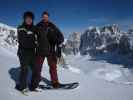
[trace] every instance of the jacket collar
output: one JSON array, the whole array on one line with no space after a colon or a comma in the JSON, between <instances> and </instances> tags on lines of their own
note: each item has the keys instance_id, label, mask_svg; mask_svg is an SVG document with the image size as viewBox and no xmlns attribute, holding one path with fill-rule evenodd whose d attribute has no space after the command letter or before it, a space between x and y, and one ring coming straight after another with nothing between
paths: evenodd
<instances>
[{"instance_id":1,"label":"jacket collar","mask_svg":"<svg viewBox=\"0 0 133 100\"><path fill-rule=\"evenodd\" d=\"M41 21L37 24L40 25L47 26L51 24L51 22L50 21L46 23L43 21Z\"/></svg>"},{"instance_id":2,"label":"jacket collar","mask_svg":"<svg viewBox=\"0 0 133 100\"><path fill-rule=\"evenodd\" d=\"M28 29L33 27L33 22L31 25L27 25L27 24L23 22L22 26L23 26Z\"/></svg>"}]
</instances>

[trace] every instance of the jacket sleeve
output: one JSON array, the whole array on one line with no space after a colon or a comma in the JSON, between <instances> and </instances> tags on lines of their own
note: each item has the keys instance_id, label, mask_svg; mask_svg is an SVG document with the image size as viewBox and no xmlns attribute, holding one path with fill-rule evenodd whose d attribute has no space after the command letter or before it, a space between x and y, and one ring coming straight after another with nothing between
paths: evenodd
<instances>
[{"instance_id":1,"label":"jacket sleeve","mask_svg":"<svg viewBox=\"0 0 133 100\"><path fill-rule=\"evenodd\" d=\"M20 25L17 29L17 40L20 45L22 43L23 33L22 35L23 29L22 31Z\"/></svg>"},{"instance_id":2,"label":"jacket sleeve","mask_svg":"<svg viewBox=\"0 0 133 100\"><path fill-rule=\"evenodd\" d=\"M26 34L27 32L27 31L24 27L20 26L17 28L17 40L20 45L23 44L24 44L26 38L28 38Z\"/></svg>"},{"instance_id":3,"label":"jacket sleeve","mask_svg":"<svg viewBox=\"0 0 133 100\"><path fill-rule=\"evenodd\" d=\"M35 34L36 44L37 48L39 45L39 41L41 36L40 35L41 31L39 27L36 25L35 30Z\"/></svg>"},{"instance_id":4,"label":"jacket sleeve","mask_svg":"<svg viewBox=\"0 0 133 100\"><path fill-rule=\"evenodd\" d=\"M58 29L56 25L53 24L54 28L56 32L56 39L57 45L59 45L64 42L64 37L62 32Z\"/></svg>"}]
</instances>

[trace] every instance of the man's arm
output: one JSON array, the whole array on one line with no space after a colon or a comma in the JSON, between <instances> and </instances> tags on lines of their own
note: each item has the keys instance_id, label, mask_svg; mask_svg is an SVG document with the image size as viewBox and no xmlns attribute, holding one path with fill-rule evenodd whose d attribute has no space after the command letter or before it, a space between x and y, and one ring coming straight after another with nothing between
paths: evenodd
<instances>
[{"instance_id":1,"label":"man's arm","mask_svg":"<svg viewBox=\"0 0 133 100\"><path fill-rule=\"evenodd\" d=\"M18 26L17 31L17 40L20 45L22 43L22 39L24 36L23 37L23 32L27 31L26 30L20 26Z\"/></svg>"},{"instance_id":2,"label":"man's arm","mask_svg":"<svg viewBox=\"0 0 133 100\"><path fill-rule=\"evenodd\" d=\"M64 38L63 34L55 24L53 24L54 28L56 32L57 37L56 35L57 46L58 45L59 45L63 43L64 42Z\"/></svg>"},{"instance_id":3,"label":"man's arm","mask_svg":"<svg viewBox=\"0 0 133 100\"><path fill-rule=\"evenodd\" d=\"M58 58L61 58L62 50L61 51L62 47L62 43L64 42L64 37L62 32L58 29L56 25L54 25L54 26L56 33L56 37L57 45L56 54Z\"/></svg>"}]
</instances>

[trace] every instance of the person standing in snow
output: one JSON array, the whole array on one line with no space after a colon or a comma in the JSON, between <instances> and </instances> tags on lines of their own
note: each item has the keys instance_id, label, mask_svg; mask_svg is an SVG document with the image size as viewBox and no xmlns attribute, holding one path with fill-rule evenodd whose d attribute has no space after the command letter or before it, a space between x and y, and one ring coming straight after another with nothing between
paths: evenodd
<instances>
[{"instance_id":1,"label":"person standing in snow","mask_svg":"<svg viewBox=\"0 0 133 100\"><path fill-rule=\"evenodd\" d=\"M18 39L18 50L17 54L19 58L21 71L20 70L19 83L17 83L15 88L20 91L26 91L28 87L27 77L28 73L29 66L30 68L34 67L35 63L35 55L36 41L35 43L36 39L36 33L35 29L36 29L34 25L33 26L34 14L32 12L28 11L24 13L23 20L24 20L22 24L23 25L21 25L17 28L18 36L17 35Z\"/></svg>"},{"instance_id":2,"label":"person standing in snow","mask_svg":"<svg viewBox=\"0 0 133 100\"><path fill-rule=\"evenodd\" d=\"M44 13L43 11L42 17L42 21L39 22L36 26L39 28L40 32L38 33L41 33L37 35L38 46L37 49L36 66L34 68L32 78L32 83L31 81L33 89L31 90L35 90L38 87L39 83L41 80L41 72L43 64L45 57L47 58L48 64L50 68L50 70L49 70L51 78L52 84L54 88L58 88L59 86L59 82L57 72L57 58L60 57L61 57L61 47L60 47L64 40L64 36L63 35L57 27L50 21L49 20L49 13L45 11Z\"/></svg>"}]
</instances>

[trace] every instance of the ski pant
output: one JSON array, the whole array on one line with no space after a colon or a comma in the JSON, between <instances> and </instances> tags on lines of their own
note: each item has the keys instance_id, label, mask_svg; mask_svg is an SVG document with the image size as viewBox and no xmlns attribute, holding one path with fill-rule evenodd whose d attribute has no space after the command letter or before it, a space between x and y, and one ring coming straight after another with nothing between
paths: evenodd
<instances>
[{"instance_id":1,"label":"ski pant","mask_svg":"<svg viewBox=\"0 0 133 100\"><path fill-rule=\"evenodd\" d=\"M27 81L28 77L28 72L30 67L31 69L32 71L32 69L35 65L35 54L34 50L20 50L19 48L18 53L18 55L20 63L20 67L21 71L20 69L19 81L18 85L19 85L20 90L22 90L26 88L27 88L28 84L28 79Z\"/></svg>"},{"instance_id":2,"label":"ski pant","mask_svg":"<svg viewBox=\"0 0 133 100\"><path fill-rule=\"evenodd\" d=\"M39 84L39 83L41 80L41 74L43 63L45 59L45 57L37 56L36 59L36 65L34 67L33 71L31 85L32 83L32 88L37 88ZM50 56L48 57L47 58L48 64L50 68L49 69L50 75L52 82L58 82L57 67L57 57L55 56Z\"/></svg>"}]
</instances>

